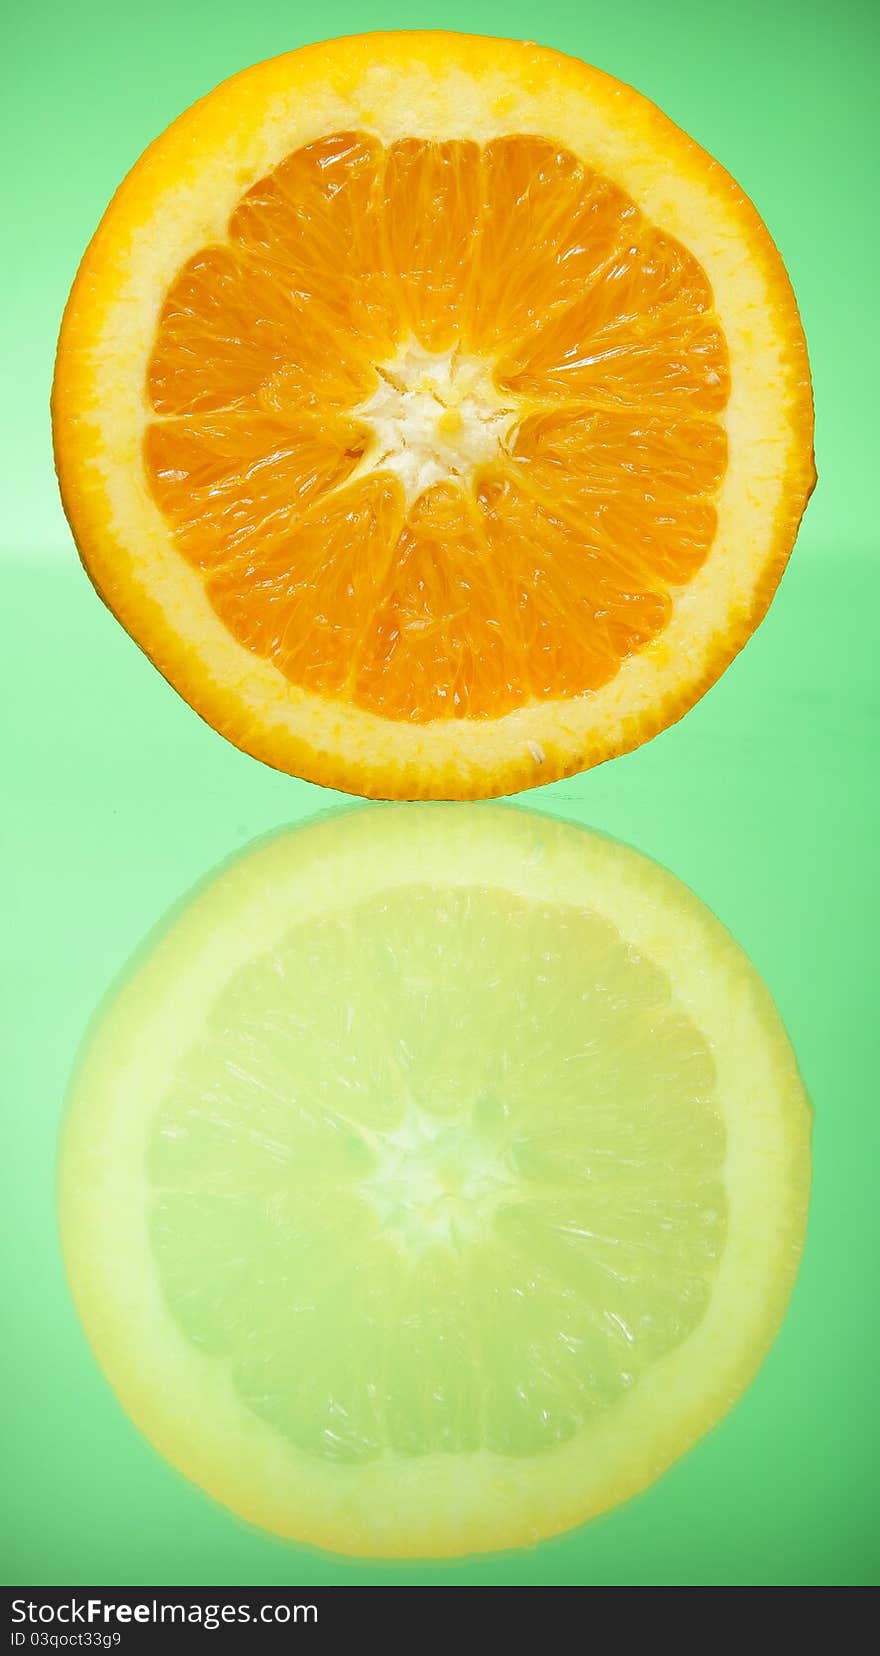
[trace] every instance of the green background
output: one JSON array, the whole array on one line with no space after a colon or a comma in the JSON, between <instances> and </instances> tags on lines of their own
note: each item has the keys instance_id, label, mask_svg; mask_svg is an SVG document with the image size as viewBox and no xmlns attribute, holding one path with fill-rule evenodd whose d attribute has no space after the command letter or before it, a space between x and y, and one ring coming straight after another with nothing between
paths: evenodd
<instances>
[{"instance_id":1,"label":"green background","mask_svg":"<svg viewBox=\"0 0 880 1656\"><path fill-rule=\"evenodd\" d=\"M876 1580L878 1119L869 992L876 959L877 649L876 460L867 438L876 416L877 144L871 109L877 58L877 6L865 3L596 0L465 0L419 6L327 0L317 9L275 0L155 0L147 8L55 2L18 10L5 27L4 214L9 246L0 277L0 315L8 373L0 414L5 507L0 525L5 783L2 817L4 925L3 1326L2 1418L7 1496L0 1531L3 1579L27 1584L146 1583L855 1583ZM54 489L47 406L55 332L78 258L112 190L147 142L192 100L241 66L315 38L322 35L415 24L533 37L599 64L642 89L725 164L754 198L781 247L801 303L815 374L820 482L791 566L765 625L731 670L685 721L636 754L531 796L535 805L618 835L672 868L729 924L768 981L787 1023L816 1107L814 1202L806 1256L786 1325L759 1378L732 1414L654 1488L620 1511L535 1551L445 1566L375 1568L292 1548L245 1527L184 1482L142 1441L106 1388L79 1329L64 1285L55 1232L53 1181L57 1122L71 1061L89 1014L124 960L166 908L213 865L257 834L325 808L331 795L262 768L215 736L180 702L102 608L79 570Z\"/></svg>"}]
</instances>

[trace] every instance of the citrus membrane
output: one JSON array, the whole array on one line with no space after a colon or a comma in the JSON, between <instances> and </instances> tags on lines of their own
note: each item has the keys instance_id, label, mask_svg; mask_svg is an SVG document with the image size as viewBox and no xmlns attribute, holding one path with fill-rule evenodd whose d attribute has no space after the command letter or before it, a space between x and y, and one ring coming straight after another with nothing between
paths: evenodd
<instances>
[{"instance_id":1,"label":"citrus membrane","mask_svg":"<svg viewBox=\"0 0 880 1656\"><path fill-rule=\"evenodd\" d=\"M567 1528L619 1502L653 1479L728 1409L763 1357L784 1312L803 1239L809 1175L809 1111L790 1046L763 983L727 932L680 883L634 852L582 830L509 808L423 806L359 811L285 833L244 853L200 891L138 961L93 1029L74 1080L60 1159L60 1202L65 1259L81 1319L109 1380L140 1429L182 1472L247 1519L286 1536L352 1554L437 1556L518 1546Z\"/></svg>"}]
</instances>

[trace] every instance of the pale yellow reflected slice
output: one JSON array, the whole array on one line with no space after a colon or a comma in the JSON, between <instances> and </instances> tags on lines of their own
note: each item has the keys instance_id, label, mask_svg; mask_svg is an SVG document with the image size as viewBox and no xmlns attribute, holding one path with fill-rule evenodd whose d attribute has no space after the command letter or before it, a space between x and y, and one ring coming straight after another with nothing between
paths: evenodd
<instances>
[{"instance_id":1,"label":"pale yellow reflected slice","mask_svg":"<svg viewBox=\"0 0 880 1656\"><path fill-rule=\"evenodd\" d=\"M351 1554L435 1556L519 1546L586 1520L648 1484L730 1406L756 1369L783 1316L802 1244L808 1194L810 1113L786 1036L763 983L729 935L684 886L633 851L557 821L502 807L408 806L360 809L257 845L204 886L137 963L92 1033L74 1083L61 1156L60 1203L67 1268L84 1326L113 1387L142 1431L180 1470L241 1515L278 1533Z\"/></svg>"}]
</instances>

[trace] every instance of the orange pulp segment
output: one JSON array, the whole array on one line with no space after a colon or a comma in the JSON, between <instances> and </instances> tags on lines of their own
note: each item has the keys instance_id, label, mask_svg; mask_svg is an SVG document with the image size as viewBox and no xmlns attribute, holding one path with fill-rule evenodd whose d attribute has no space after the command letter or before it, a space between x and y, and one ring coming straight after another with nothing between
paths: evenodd
<instances>
[{"instance_id":1,"label":"orange pulp segment","mask_svg":"<svg viewBox=\"0 0 880 1656\"><path fill-rule=\"evenodd\" d=\"M230 217L226 244L207 245L187 260L166 296L148 369L150 416L143 444L149 485L184 558L200 571L211 605L234 639L278 667L291 684L393 720L496 719L525 704L594 692L664 629L675 598L704 563L716 533L715 499L727 465L728 352L706 273L691 252L648 221L624 190L550 139L516 134L487 141L404 139L384 144L362 132L338 132L299 148L245 194Z\"/></svg>"}]
</instances>

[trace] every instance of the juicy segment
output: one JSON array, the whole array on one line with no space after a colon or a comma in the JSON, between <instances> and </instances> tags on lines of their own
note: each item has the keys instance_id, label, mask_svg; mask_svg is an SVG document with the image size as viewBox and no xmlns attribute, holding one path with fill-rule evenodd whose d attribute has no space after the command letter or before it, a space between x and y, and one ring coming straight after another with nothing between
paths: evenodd
<instances>
[{"instance_id":1,"label":"juicy segment","mask_svg":"<svg viewBox=\"0 0 880 1656\"><path fill-rule=\"evenodd\" d=\"M151 487L184 556L202 572L213 607L233 635L298 685L394 719L498 717L521 704L596 690L665 626L676 593L704 562L715 533L714 497L726 468L727 354L705 273L686 249L650 225L622 191L549 141L517 135L487 143L404 140L386 147L362 134L335 134L296 152L246 194L231 218L227 244L205 248L187 263L167 296L149 369L145 459Z\"/></svg>"},{"instance_id":2,"label":"juicy segment","mask_svg":"<svg viewBox=\"0 0 880 1656\"><path fill-rule=\"evenodd\" d=\"M342 915L293 929L279 946L241 969L226 986L155 1117L149 1138L150 1232L162 1293L181 1334L226 1371L242 1405L312 1457L354 1467L389 1453L406 1458L487 1450L514 1458L538 1454L578 1434L695 1330L709 1303L726 1239L725 1142L711 1051L695 1025L676 1004L666 972L626 943L607 920L583 908L543 905L480 888L444 891L409 887L362 902Z\"/></svg>"}]
</instances>

